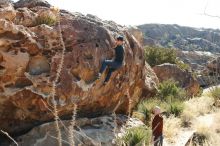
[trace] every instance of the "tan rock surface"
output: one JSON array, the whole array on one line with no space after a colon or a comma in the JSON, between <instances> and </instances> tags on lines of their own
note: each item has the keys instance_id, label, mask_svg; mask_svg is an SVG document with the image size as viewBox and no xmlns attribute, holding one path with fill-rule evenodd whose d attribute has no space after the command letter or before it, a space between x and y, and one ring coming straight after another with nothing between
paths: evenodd
<instances>
[{"instance_id":1,"label":"tan rock surface","mask_svg":"<svg viewBox=\"0 0 220 146\"><path fill-rule=\"evenodd\" d=\"M193 77L191 73L185 70L180 69L177 65L166 63L164 64L158 65L153 68L153 69L155 72L160 81L168 80L169 79L173 79L178 82L180 86L186 89L188 94L191 96L196 95L200 90L200 86L197 80Z\"/></svg>"}]
</instances>

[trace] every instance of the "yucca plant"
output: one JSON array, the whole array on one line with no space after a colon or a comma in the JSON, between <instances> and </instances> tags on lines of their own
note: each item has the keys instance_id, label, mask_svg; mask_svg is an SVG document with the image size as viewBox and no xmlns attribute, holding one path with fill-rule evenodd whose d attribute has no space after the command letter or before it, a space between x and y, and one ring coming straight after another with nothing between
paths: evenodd
<instances>
[{"instance_id":1,"label":"yucca plant","mask_svg":"<svg viewBox=\"0 0 220 146\"><path fill-rule=\"evenodd\" d=\"M119 145L124 146L143 146L144 144L148 145L150 141L151 136L150 133L151 133L149 129L145 126L141 126L139 127L135 127L128 129L127 130L125 134L119 139Z\"/></svg>"},{"instance_id":2,"label":"yucca plant","mask_svg":"<svg viewBox=\"0 0 220 146\"><path fill-rule=\"evenodd\" d=\"M167 112L170 114L174 115L176 117L180 116L180 115L183 111L184 107L183 103L180 101L174 101L176 102L171 102L170 104Z\"/></svg>"}]
</instances>

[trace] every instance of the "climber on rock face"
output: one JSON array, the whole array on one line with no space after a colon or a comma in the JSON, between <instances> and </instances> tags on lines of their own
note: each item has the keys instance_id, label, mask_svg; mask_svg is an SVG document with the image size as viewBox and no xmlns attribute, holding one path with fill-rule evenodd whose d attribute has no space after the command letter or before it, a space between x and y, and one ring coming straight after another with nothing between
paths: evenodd
<instances>
[{"instance_id":1,"label":"climber on rock face","mask_svg":"<svg viewBox=\"0 0 220 146\"><path fill-rule=\"evenodd\" d=\"M116 47L114 48L115 52L115 58L112 60L104 60L102 63L101 70L100 68L99 74L99 78L100 78L102 73L105 71L105 70L107 66L109 70L108 71L106 77L104 81L104 84L109 80L112 73L114 71L121 67L123 63L124 57L124 51L123 44L124 40L123 36L118 36L116 40Z\"/></svg>"}]
</instances>

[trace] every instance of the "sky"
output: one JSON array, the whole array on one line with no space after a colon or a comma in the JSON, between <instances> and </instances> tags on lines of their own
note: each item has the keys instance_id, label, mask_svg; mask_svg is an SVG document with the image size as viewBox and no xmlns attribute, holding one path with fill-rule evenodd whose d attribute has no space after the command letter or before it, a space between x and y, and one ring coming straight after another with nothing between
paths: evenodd
<instances>
[{"instance_id":1,"label":"sky","mask_svg":"<svg viewBox=\"0 0 220 146\"><path fill-rule=\"evenodd\" d=\"M112 20L122 25L137 25L149 23L172 24L176 24L185 26L209 28L220 28L220 18L211 17L204 15L204 11L206 7L206 13L212 15L216 15L220 17L220 0L46 0L51 4L57 7L68 10L74 12L80 12L84 14L92 14L97 16L102 19L107 20Z\"/></svg>"}]
</instances>

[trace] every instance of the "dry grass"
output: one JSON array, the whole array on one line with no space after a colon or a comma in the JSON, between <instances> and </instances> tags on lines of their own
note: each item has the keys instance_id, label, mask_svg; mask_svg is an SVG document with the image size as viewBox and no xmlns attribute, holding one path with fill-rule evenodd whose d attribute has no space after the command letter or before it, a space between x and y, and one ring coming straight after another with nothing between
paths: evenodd
<instances>
[{"instance_id":1,"label":"dry grass","mask_svg":"<svg viewBox=\"0 0 220 146\"><path fill-rule=\"evenodd\" d=\"M184 109L181 115L181 125L184 127L190 127L192 123L195 118L209 113L212 111L212 107L214 102L214 99L212 97L208 96L207 97L208 93L204 94L206 95L203 94L203 96L195 98L193 98L187 101L185 101L184 106L185 104Z\"/></svg>"},{"instance_id":2,"label":"dry grass","mask_svg":"<svg viewBox=\"0 0 220 146\"><path fill-rule=\"evenodd\" d=\"M192 123L192 122L195 118L193 113L187 109L185 109L181 115L180 117L181 121L181 126L184 127L190 127Z\"/></svg>"},{"instance_id":3,"label":"dry grass","mask_svg":"<svg viewBox=\"0 0 220 146\"><path fill-rule=\"evenodd\" d=\"M194 115L194 117L195 117L209 113L212 109L212 106L214 102L213 98L206 96L201 96L203 97L194 98L189 100L185 102L185 108L183 112L187 112L187 111Z\"/></svg>"},{"instance_id":4,"label":"dry grass","mask_svg":"<svg viewBox=\"0 0 220 146\"><path fill-rule=\"evenodd\" d=\"M45 24L49 26L55 25L57 22L56 18L54 18L48 15L49 16L38 16L35 21L34 24L34 26L41 25L41 24Z\"/></svg>"},{"instance_id":5,"label":"dry grass","mask_svg":"<svg viewBox=\"0 0 220 146\"><path fill-rule=\"evenodd\" d=\"M219 133L220 135L220 111L219 111L215 114L213 128L215 129L216 133Z\"/></svg>"},{"instance_id":6,"label":"dry grass","mask_svg":"<svg viewBox=\"0 0 220 146\"><path fill-rule=\"evenodd\" d=\"M195 144L200 145L209 146L211 145L216 146L220 144L220 113L219 111L215 114L213 114L213 122L211 123L209 123L209 119L212 117L206 118L205 117L205 121L195 121L195 122L192 127L196 131L194 135L193 142L194 146ZM207 123L206 121L207 119Z\"/></svg>"},{"instance_id":7,"label":"dry grass","mask_svg":"<svg viewBox=\"0 0 220 146\"><path fill-rule=\"evenodd\" d=\"M212 96L215 100L219 100L220 98L220 87L215 87L210 91Z\"/></svg>"},{"instance_id":8,"label":"dry grass","mask_svg":"<svg viewBox=\"0 0 220 146\"><path fill-rule=\"evenodd\" d=\"M203 123L198 123L194 126L197 134L204 138L204 140L210 140L211 136L213 131L209 129L211 128L210 127Z\"/></svg>"},{"instance_id":9,"label":"dry grass","mask_svg":"<svg viewBox=\"0 0 220 146\"><path fill-rule=\"evenodd\" d=\"M175 117L172 117L168 118L164 118L164 135L167 141L171 143L175 142L175 139L179 132L180 127L181 129L180 119Z\"/></svg>"},{"instance_id":10,"label":"dry grass","mask_svg":"<svg viewBox=\"0 0 220 146\"><path fill-rule=\"evenodd\" d=\"M213 145L220 145L220 111L218 111L215 115L214 119L214 123L212 127L210 128L214 130L213 134L212 135L211 140Z\"/></svg>"},{"instance_id":11,"label":"dry grass","mask_svg":"<svg viewBox=\"0 0 220 146\"><path fill-rule=\"evenodd\" d=\"M220 144L220 112L219 112L215 115L210 113L214 111L213 108L214 99L210 94L209 92L205 92L201 97L193 98L189 100L184 102L184 109L180 117L181 118L176 118L172 117L167 119L164 119L165 124L164 125L164 132L166 140L170 143L175 142L174 139L178 137L177 135L180 133L181 126L184 127L191 127L189 128L196 131L192 140L192 146L199 145L207 146L210 145L216 146ZM215 116L213 119L213 115ZM213 125L214 127L211 126Z\"/></svg>"},{"instance_id":12,"label":"dry grass","mask_svg":"<svg viewBox=\"0 0 220 146\"><path fill-rule=\"evenodd\" d=\"M211 138L213 137L213 130L211 130L209 126L208 126L204 123L198 123L198 120L197 123L194 123L194 126L193 126L196 132L194 134L192 140L192 145L207 146L211 145L211 143L213 143Z\"/></svg>"}]
</instances>

